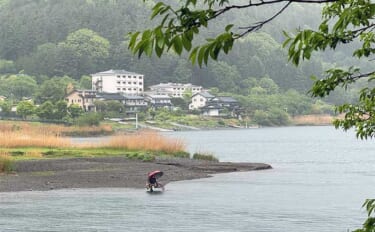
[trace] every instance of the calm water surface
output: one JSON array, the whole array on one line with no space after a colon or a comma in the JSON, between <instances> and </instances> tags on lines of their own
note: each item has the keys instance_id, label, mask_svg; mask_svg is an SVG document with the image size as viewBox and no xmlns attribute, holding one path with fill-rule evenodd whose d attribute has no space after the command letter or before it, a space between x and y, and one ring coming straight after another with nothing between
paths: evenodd
<instances>
[{"instance_id":1,"label":"calm water surface","mask_svg":"<svg viewBox=\"0 0 375 232\"><path fill-rule=\"evenodd\" d=\"M366 217L365 211L360 208L365 198L375 198L375 141L356 141L354 134L338 131L331 127L291 127L289 128L269 128L242 130L198 131L165 133L169 136L184 139L188 145L190 152L212 152L223 161L262 162L271 164L275 169L263 171L225 174L216 175L212 178L177 182L168 184L166 192L162 194L147 194L144 190L132 189L81 189L35 192L0 193L0 231L191 231L244 231L295 232L308 231L325 232L338 231L347 232L359 227Z\"/></svg>"}]
</instances>

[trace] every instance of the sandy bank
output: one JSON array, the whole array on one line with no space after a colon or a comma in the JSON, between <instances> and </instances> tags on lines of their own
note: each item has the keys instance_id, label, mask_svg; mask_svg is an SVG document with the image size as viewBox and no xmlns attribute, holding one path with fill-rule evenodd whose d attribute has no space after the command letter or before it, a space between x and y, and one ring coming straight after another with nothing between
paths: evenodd
<instances>
[{"instance_id":1,"label":"sandy bank","mask_svg":"<svg viewBox=\"0 0 375 232\"><path fill-rule=\"evenodd\" d=\"M270 165L261 163L237 163L201 161L185 159L171 159L159 158L153 162L142 162L119 157L110 157L106 158L82 158L24 161L16 163L15 173L11 174L0 174L0 192L41 190L47 190L67 188L94 188L113 187L136 188L144 188L146 181L146 173L153 170L161 170L165 173L160 182L165 184L174 181L185 180L208 177L212 174L219 173L260 170L273 168Z\"/></svg>"}]
</instances>

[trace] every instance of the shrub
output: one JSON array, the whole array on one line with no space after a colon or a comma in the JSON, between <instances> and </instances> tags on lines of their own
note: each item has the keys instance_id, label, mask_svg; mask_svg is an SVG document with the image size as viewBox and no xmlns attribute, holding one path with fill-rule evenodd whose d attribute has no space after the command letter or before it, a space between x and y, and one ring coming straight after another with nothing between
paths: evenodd
<instances>
[{"instance_id":1,"label":"shrub","mask_svg":"<svg viewBox=\"0 0 375 232\"><path fill-rule=\"evenodd\" d=\"M172 153L172 156L180 158L190 158L190 153L183 151L180 151Z\"/></svg>"},{"instance_id":2,"label":"shrub","mask_svg":"<svg viewBox=\"0 0 375 232\"><path fill-rule=\"evenodd\" d=\"M3 172L8 172L6 173L14 171L14 161L7 155L0 155L0 173Z\"/></svg>"},{"instance_id":3,"label":"shrub","mask_svg":"<svg viewBox=\"0 0 375 232\"><path fill-rule=\"evenodd\" d=\"M215 156L211 154L195 153L193 155L193 159L200 160L204 160L218 162L219 160L219 159L215 157Z\"/></svg>"},{"instance_id":4,"label":"shrub","mask_svg":"<svg viewBox=\"0 0 375 232\"><path fill-rule=\"evenodd\" d=\"M87 113L81 116L76 119L76 124L79 126L97 126L99 125L101 120L102 120L102 116L100 114L96 113Z\"/></svg>"}]
</instances>

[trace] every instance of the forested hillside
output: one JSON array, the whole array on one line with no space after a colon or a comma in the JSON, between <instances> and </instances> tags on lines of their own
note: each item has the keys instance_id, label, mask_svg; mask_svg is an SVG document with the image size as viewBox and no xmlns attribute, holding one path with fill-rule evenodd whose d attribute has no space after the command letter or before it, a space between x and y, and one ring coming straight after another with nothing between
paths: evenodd
<instances>
[{"instance_id":1,"label":"forested hillside","mask_svg":"<svg viewBox=\"0 0 375 232\"><path fill-rule=\"evenodd\" d=\"M283 94L292 88L301 95L305 95L311 85L310 75L321 75L325 67L337 65L352 65L355 61L346 58L345 51L337 53L338 55L325 54L297 68L287 61L287 51L280 46L283 40L282 30L291 30L299 26L306 27L315 26L319 18L320 6L306 8L296 5L272 24L265 26L259 33L253 34L236 43L230 55L220 57L220 62L211 62L208 67L199 68L190 64L186 57L179 57L171 52L160 59L155 57L143 57L139 59L128 50L128 32L141 29L146 25L150 25L149 16L153 1L125 0L1 0L0 5L0 72L2 79L0 86L0 95L10 96L9 83L15 79L9 80L9 74L21 73L34 79L31 89L36 91L22 95L40 96L40 86L49 78L66 76L76 80L76 87L87 87L87 79L80 77L110 69L124 69L144 74L146 86L161 82L189 82L209 88L216 87L219 92L227 92L239 95L244 99L259 95ZM258 20L267 12L260 8L255 12L247 12L225 16L221 21L234 22L239 25ZM351 94L339 93L330 97L327 101L336 102L345 98L350 100ZM220 22L210 28L209 33L223 26ZM243 100L249 104L249 100Z\"/></svg>"}]
</instances>

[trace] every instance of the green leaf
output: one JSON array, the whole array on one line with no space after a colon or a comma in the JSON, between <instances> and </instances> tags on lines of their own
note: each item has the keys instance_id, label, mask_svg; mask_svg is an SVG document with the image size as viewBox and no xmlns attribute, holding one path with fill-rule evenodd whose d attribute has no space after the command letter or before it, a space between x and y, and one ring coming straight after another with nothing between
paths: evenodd
<instances>
[{"instance_id":1,"label":"green leaf","mask_svg":"<svg viewBox=\"0 0 375 232\"><path fill-rule=\"evenodd\" d=\"M202 66L205 52L206 49L205 46L202 46L199 50L198 55L197 62L198 60L198 64L201 68Z\"/></svg>"},{"instance_id":2,"label":"green leaf","mask_svg":"<svg viewBox=\"0 0 375 232\"><path fill-rule=\"evenodd\" d=\"M173 44L173 47L176 53L179 55L182 53L183 47L182 41L180 37L178 36L176 36L172 39L171 43Z\"/></svg>"},{"instance_id":3,"label":"green leaf","mask_svg":"<svg viewBox=\"0 0 375 232\"><path fill-rule=\"evenodd\" d=\"M189 59L192 63L194 65L197 59L197 54L199 47L195 47L190 54Z\"/></svg>"},{"instance_id":4,"label":"green leaf","mask_svg":"<svg viewBox=\"0 0 375 232\"><path fill-rule=\"evenodd\" d=\"M132 34L131 33L131 38L129 44L128 48L129 47L130 48L134 48L137 38L140 33L141 32L136 32Z\"/></svg>"},{"instance_id":5,"label":"green leaf","mask_svg":"<svg viewBox=\"0 0 375 232\"><path fill-rule=\"evenodd\" d=\"M229 32L230 30L234 25L232 24L230 24L226 26L225 29L226 32Z\"/></svg>"},{"instance_id":6,"label":"green leaf","mask_svg":"<svg viewBox=\"0 0 375 232\"><path fill-rule=\"evenodd\" d=\"M151 18L151 20L163 10L165 5L163 2L159 2L153 7L153 11L150 18Z\"/></svg>"},{"instance_id":7,"label":"green leaf","mask_svg":"<svg viewBox=\"0 0 375 232\"><path fill-rule=\"evenodd\" d=\"M186 32L184 35L183 33L181 37L182 39L182 43L185 49L185 50L190 51L192 46L191 40L187 37Z\"/></svg>"}]
</instances>

